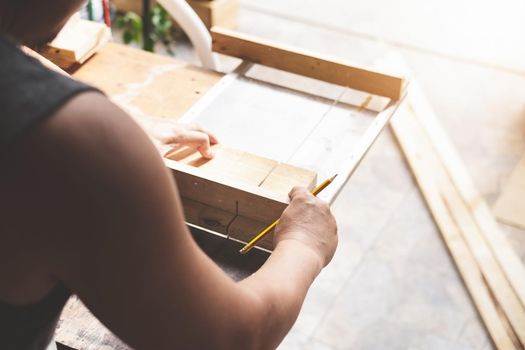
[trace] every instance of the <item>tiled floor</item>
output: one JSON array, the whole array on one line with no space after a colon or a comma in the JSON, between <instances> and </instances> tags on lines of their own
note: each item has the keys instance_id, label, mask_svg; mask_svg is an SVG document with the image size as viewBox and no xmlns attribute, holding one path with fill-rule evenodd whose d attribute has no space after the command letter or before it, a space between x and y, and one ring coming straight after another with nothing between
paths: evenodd
<instances>
[{"instance_id":1,"label":"tiled floor","mask_svg":"<svg viewBox=\"0 0 525 350\"><path fill-rule=\"evenodd\" d=\"M491 205L497 197L503 181L507 178L525 148L525 23L522 19L525 5L519 0L494 1L444 0L425 1L407 0L395 2L384 0L361 2L342 0L317 1L309 0L265 1L241 0L240 31L368 64L388 51L397 51L405 57L461 154L477 185ZM466 291L391 134L388 130L379 139L334 206L340 229L340 245L334 260L313 285L296 325L281 346L281 350L296 349L491 349L492 345ZM525 258L525 232L504 227L516 248Z\"/></svg>"}]
</instances>

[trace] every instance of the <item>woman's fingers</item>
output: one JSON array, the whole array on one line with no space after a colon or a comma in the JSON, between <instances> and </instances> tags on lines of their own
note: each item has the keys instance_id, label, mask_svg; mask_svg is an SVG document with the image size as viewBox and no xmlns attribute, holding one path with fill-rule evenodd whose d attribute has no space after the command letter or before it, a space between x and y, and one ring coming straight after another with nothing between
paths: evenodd
<instances>
[{"instance_id":1,"label":"woman's fingers","mask_svg":"<svg viewBox=\"0 0 525 350\"><path fill-rule=\"evenodd\" d=\"M178 133L178 134L171 138L170 143L191 147L196 149L200 152L202 156L209 159L213 158L213 153L211 149L211 143L210 136L206 133L199 131L185 130Z\"/></svg>"}]
</instances>

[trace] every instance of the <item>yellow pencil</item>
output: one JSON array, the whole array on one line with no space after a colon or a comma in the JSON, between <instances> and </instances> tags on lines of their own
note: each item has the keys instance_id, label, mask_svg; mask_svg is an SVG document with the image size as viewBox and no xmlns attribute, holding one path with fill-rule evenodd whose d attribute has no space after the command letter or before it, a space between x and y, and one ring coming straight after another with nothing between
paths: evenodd
<instances>
[{"instance_id":1,"label":"yellow pencil","mask_svg":"<svg viewBox=\"0 0 525 350\"><path fill-rule=\"evenodd\" d=\"M281 219L277 219L276 221L269 226L256 236L240 250L240 254L244 254L250 251L257 243L259 241L267 235L270 231L276 227L280 220ZM332 177L328 179L323 182L312 191L312 195L316 196L328 186L332 183L337 176L337 174Z\"/></svg>"}]
</instances>

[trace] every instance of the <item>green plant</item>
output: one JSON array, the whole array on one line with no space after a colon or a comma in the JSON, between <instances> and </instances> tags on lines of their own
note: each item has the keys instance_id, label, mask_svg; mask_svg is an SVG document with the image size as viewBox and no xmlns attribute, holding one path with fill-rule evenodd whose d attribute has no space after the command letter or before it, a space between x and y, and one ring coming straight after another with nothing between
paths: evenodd
<instances>
[{"instance_id":1,"label":"green plant","mask_svg":"<svg viewBox=\"0 0 525 350\"><path fill-rule=\"evenodd\" d=\"M169 54L174 56L175 29L168 13L163 7L157 4L149 12L149 23L151 24L149 32L145 39L143 35L143 30L144 26L142 17L133 12L128 12L124 14L117 16L115 25L123 31L122 36L124 43L128 44L133 43L142 44L144 50L153 52L156 43L162 43Z\"/></svg>"}]
</instances>

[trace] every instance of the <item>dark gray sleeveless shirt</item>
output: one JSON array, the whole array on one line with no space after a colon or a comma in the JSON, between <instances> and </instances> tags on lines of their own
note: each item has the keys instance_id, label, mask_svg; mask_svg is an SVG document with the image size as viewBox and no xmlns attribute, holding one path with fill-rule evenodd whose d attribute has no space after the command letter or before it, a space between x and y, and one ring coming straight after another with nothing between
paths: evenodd
<instances>
[{"instance_id":1,"label":"dark gray sleeveless shirt","mask_svg":"<svg viewBox=\"0 0 525 350\"><path fill-rule=\"evenodd\" d=\"M70 99L80 93L96 89L48 69L35 59L27 56L9 39L0 33L0 156L5 152L9 152L10 145L30 128L35 127L43 120L52 114ZM42 350L46 348L53 334L59 315L71 293L63 286L57 286L47 297L35 304L23 306L8 305L0 300L0 348L7 350ZM0 244L2 244L2 236L0 231Z\"/></svg>"}]
</instances>

